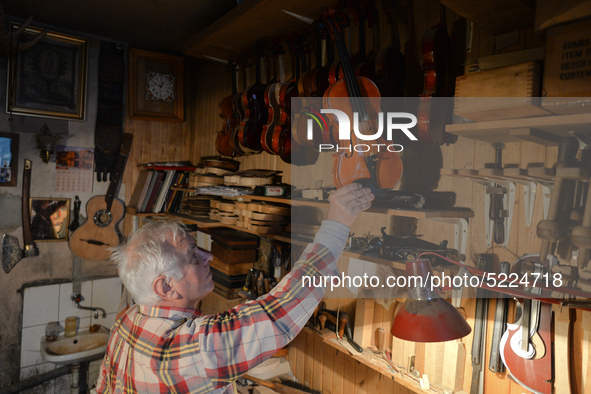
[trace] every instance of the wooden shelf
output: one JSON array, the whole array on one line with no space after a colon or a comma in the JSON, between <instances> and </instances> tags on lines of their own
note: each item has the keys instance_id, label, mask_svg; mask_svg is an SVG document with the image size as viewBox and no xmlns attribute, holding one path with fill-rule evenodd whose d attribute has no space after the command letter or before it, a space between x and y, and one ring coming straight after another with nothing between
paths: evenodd
<instances>
[{"instance_id":1,"label":"wooden shelf","mask_svg":"<svg viewBox=\"0 0 591 394\"><path fill-rule=\"evenodd\" d=\"M244 55L260 39L266 37L285 36L294 31L299 31L310 27L307 23L283 12L285 10L314 20L318 18L326 8L335 5L336 0L300 0L296 2L285 0L247 0L238 6L195 36L184 43L183 52L187 55L207 59L211 57L224 60L236 59L240 55Z\"/></svg>"},{"instance_id":2,"label":"wooden shelf","mask_svg":"<svg viewBox=\"0 0 591 394\"><path fill-rule=\"evenodd\" d=\"M422 219L437 218L472 218L474 215L473 211L467 208L437 209L408 210L400 209L375 208L371 208L365 212L385 214L391 216L409 217ZM255 200L286 204L293 206L304 206L322 208L328 208L328 202L324 201L292 199L273 197L268 197L248 195L240 197L246 201Z\"/></svg>"},{"instance_id":3,"label":"wooden shelf","mask_svg":"<svg viewBox=\"0 0 591 394\"><path fill-rule=\"evenodd\" d=\"M530 141L545 144L556 144L559 138L569 136L571 131L584 131L588 130L591 123L591 113L549 116L525 118L454 124L446 126L446 131L459 136L487 142L519 142Z\"/></svg>"}]
</instances>

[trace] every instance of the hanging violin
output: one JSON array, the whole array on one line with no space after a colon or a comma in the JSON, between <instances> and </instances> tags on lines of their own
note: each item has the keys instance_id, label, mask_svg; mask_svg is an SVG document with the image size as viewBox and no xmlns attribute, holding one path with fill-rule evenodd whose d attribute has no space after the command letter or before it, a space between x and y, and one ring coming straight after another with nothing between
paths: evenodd
<instances>
[{"instance_id":1,"label":"hanging violin","mask_svg":"<svg viewBox=\"0 0 591 394\"><path fill-rule=\"evenodd\" d=\"M391 189L397 186L402 176L403 165L400 157L397 152L393 152L386 148L386 141L381 137L375 139L370 136L376 135L378 115L380 111L380 92L372 81L364 77L356 77L343 39L338 24L335 19L343 15L330 10L325 13L325 18L332 33L340 58L344 77L326 91L323 98L323 108L330 109L338 109L348 115L349 119L358 124L358 131L364 137L360 139L354 129L350 131L350 140L339 140L338 136L333 136L333 140L340 142L339 149L334 155L333 171L332 175L335 186L339 188L353 182L358 182L374 189ZM338 122L337 116L332 116L332 123ZM362 143L364 139L373 141L367 144ZM338 131L340 125L332 128ZM357 149L360 145L363 149Z\"/></svg>"},{"instance_id":2,"label":"hanging violin","mask_svg":"<svg viewBox=\"0 0 591 394\"><path fill-rule=\"evenodd\" d=\"M245 152L256 153L260 153L263 149L261 143L261 137L263 126L267 123L268 111L264 101L264 93L267 86L261 82L261 70L262 58L264 55L265 45L263 41L259 41L256 45L257 54L256 69L256 81L242 94L242 103L245 110L245 115L242 120L238 136L240 144Z\"/></svg>"},{"instance_id":3,"label":"hanging violin","mask_svg":"<svg viewBox=\"0 0 591 394\"><path fill-rule=\"evenodd\" d=\"M445 6L441 5L440 10L440 22L424 34L422 42L422 66L424 77L423 93L419 96L418 115L418 137L421 142L439 145L456 142L458 136L445 132L445 125L451 123L452 110L451 101L439 100L435 106L432 97L447 97L451 95L449 79L451 56L451 41L447 31Z\"/></svg>"},{"instance_id":4,"label":"hanging violin","mask_svg":"<svg viewBox=\"0 0 591 394\"><path fill-rule=\"evenodd\" d=\"M234 145L232 142L232 133L237 123L236 113L234 110L234 97L237 93L236 78L237 69L235 64L229 61L228 65L232 73L232 94L222 99L219 104L219 115L223 120L222 130L218 131L215 143L216 150L223 156L228 156L232 157L239 156L242 155L234 149Z\"/></svg>"}]
</instances>

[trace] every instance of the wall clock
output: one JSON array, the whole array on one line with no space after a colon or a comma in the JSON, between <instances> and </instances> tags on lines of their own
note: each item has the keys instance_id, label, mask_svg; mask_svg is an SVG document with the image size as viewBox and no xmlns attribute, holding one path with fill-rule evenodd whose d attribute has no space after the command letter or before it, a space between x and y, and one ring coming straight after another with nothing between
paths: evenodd
<instances>
[{"instance_id":1,"label":"wall clock","mask_svg":"<svg viewBox=\"0 0 591 394\"><path fill-rule=\"evenodd\" d=\"M183 87L183 57L164 54L131 48L130 52L129 89L129 115L130 119L165 121L175 121L182 122L184 118Z\"/></svg>"}]
</instances>

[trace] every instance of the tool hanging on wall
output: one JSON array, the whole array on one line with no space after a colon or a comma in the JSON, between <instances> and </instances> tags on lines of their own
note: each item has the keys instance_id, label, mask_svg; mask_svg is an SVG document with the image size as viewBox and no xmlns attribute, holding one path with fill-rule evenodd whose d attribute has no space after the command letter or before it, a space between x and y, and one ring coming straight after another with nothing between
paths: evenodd
<instances>
[{"instance_id":1,"label":"tool hanging on wall","mask_svg":"<svg viewBox=\"0 0 591 394\"><path fill-rule=\"evenodd\" d=\"M472 366L472 376L470 390L470 394L477 394L482 393L484 376L482 367L484 363L484 354L483 350L486 343L486 325L488 313L488 291L478 287L476 298L475 321L471 354ZM489 272L492 266L493 259L493 255L487 254L478 255L476 265L478 269Z\"/></svg>"},{"instance_id":2,"label":"tool hanging on wall","mask_svg":"<svg viewBox=\"0 0 591 394\"><path fill-rule=\"evenodd\" d=\"M2 265L5 272L9 273L19 261L25 258L39 255L39 251L33 240L31 225L29 206L30 186L32 168L32 164L31 160L26 159L24 164L22 198L22 217L23 235L24 249L20 248L19 242L17 237L5 233L2 238Z\"/></svg>"},{"instance_id":3,"label":"tool hanging on wall","mask_svg":"<svg viewBox=\"0 0 591 394\"><path fill-rule=\"evenodd\" d=\"M493 221L493 239L496 244L503 244L505 240L504 222L507 215L507 211L504 208L503 202L506 192L505 188L495 183L492 187L487 187L487 193L490 194L489 219ZM496 170L503 170L502 157L502 151L505 146L501 143L493 143L492 145L495 150L495 162L493 168Z\"/></svg>"},{"instance_id":4,"label":"tool hanging on wall","mask_svg":"<svg viewBox=\"0 0 591 394\"><path fill-rule=\"evenodd\" d=\"M505 369L500 356L500 344L501 338L506 329L507 324L508 302L509 301L508 297L500 293L496 300L495 315L494 320L490 355L489 362L489 370L493 372L504 372ZM501 262L499 272L500 274L509 275L510 273L511 266L509 262Z\"/></svg>"},{"instance_id":5,"label":"tool hanging on wall","mask_svg":"<svg viewBox=\"0 0 591 394\"><path fill-rule=\"evenodd\" d=\"M567 167L574 162L576 153L578 149L578 143L577 138L571 137L563 140L559 145L558 156L556 166L556 173L550 201L547 219L539 222L536 231L537 236L542 239L540 251L540 259L544 261L553 243L565 238L567 230L564 223L558 220L561 197L564 193L565 178L560 174L559 170Z\"/></svg>"},{"instance_id":6,"label":"tool hanging on wall","mask_svg":"<svg viewBox=\"0 0 591 394\"><path fill-rule=\"evenodd\" d=\"M75 231L80 225L79 215L81 204L81 202L78 195L76 195L75 198L73 205L73 219L68 228L71 232Z\"/></svg>"}]
</instances>

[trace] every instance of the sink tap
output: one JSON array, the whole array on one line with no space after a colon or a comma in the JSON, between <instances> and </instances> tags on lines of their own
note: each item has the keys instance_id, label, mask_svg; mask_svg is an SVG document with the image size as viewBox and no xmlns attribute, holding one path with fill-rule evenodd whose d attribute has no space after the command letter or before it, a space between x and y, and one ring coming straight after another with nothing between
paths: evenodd
<instances>
[{"instance_id":1,"label":"sink tap","mask_svg":"<svg viewBox=\"0 0 591 394\"><path fill-rule=\"evenodd\" d=\"M71 295L71 299L75 302L76 307L79 309L90 310L94 312L94 315L95 319L98 318L99 310L102 311L102 318L106 318L107 315L105 310L103 308L95 307L89 307L81 306L80 303L82 299L81 293L75 292Z\"/></svg>"}]
</instances>

